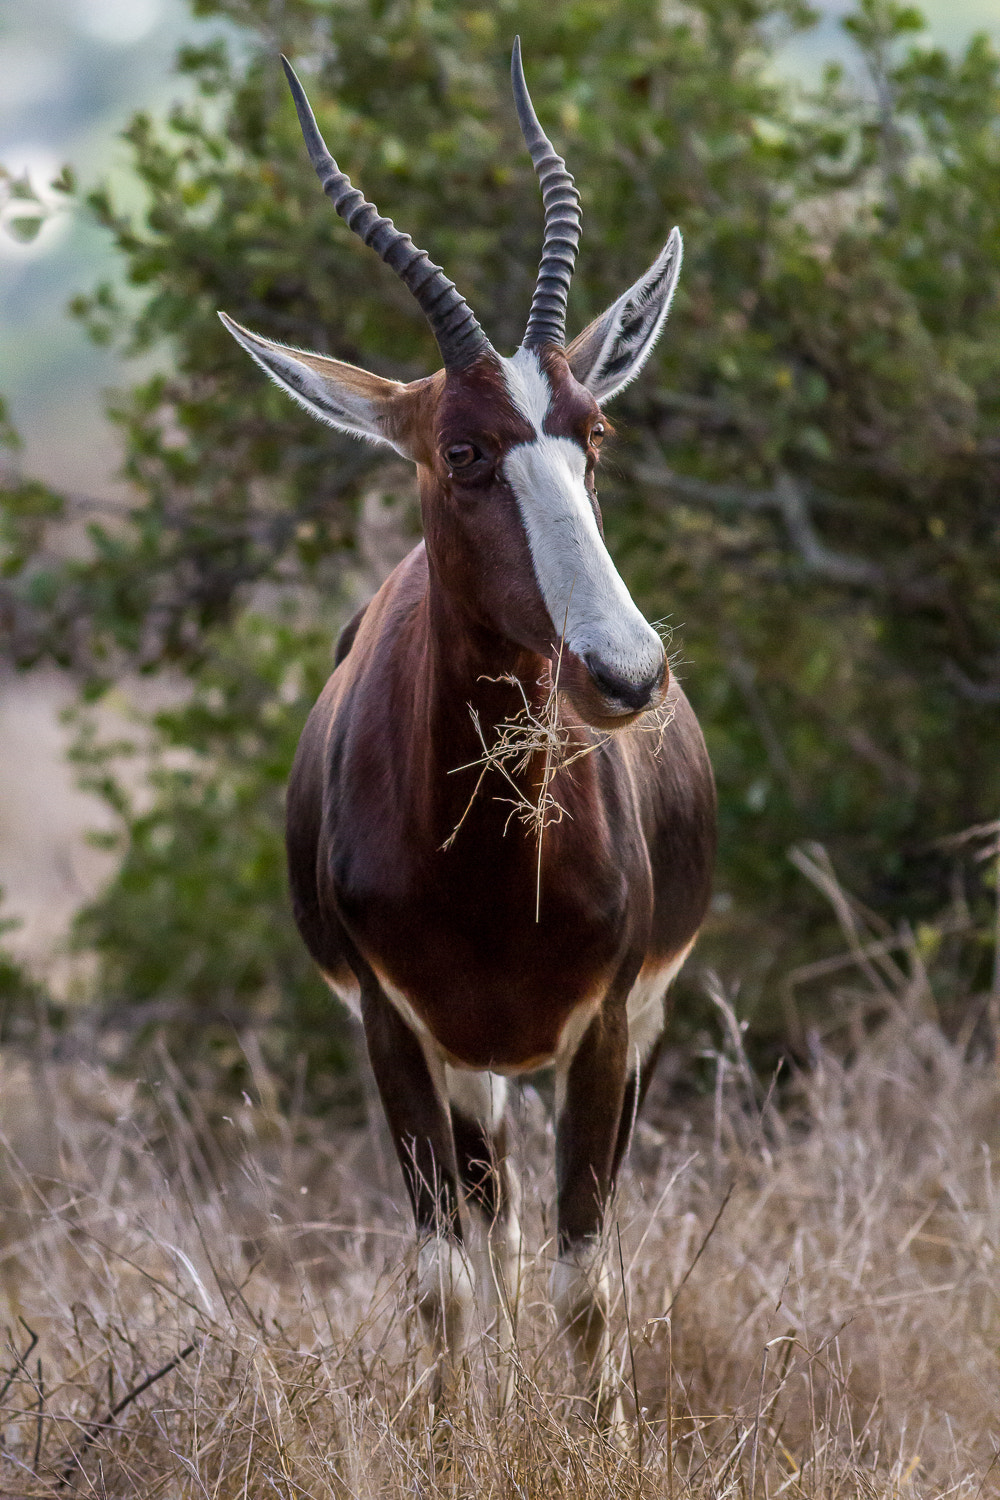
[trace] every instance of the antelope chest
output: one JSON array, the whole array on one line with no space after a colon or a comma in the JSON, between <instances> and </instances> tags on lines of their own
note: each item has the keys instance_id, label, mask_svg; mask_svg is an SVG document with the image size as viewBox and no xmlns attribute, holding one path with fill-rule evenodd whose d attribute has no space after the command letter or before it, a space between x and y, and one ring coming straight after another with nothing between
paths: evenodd
<instances>
[{"instance_id":1,"label":"antelope chest","mask_svg":"<svg viewBox=\"0 0 1000 1500\"><path fill-rule=\"evenodd\" d=\"M532 841L512 836L509 843L459 853L458 847L434 858L434 877L418 864L405 876L398 861L384 887L369 882L363 891L345 880L337 896L358 944L390 996L460 1066L503 1072L522 1071L554 1060L569 1022L599 1005L632 939L628 881L610 858L571 861L553 858L543 869L536 921L537 852Z\"/></svg>"}]
</instances>

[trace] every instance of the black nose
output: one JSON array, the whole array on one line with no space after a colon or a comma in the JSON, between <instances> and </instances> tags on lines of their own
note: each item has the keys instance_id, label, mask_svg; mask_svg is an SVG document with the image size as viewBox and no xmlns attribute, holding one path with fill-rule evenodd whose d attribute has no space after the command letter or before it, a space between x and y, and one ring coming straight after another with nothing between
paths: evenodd
<instances>
[{"instance_id":1,"label":"black nose","mask_svg":"<svg viewBox=\"0 0 1000 1500\"><path fill-rule=\"evenodd\" d=\"M583 658L594 682L604 696L629 710L639 711L647 707L663 681L665 658L661 658L660 665L653 675L638 681L624 677L606 664L594 653L589 653Z\"/></svg>"}]
</instances>

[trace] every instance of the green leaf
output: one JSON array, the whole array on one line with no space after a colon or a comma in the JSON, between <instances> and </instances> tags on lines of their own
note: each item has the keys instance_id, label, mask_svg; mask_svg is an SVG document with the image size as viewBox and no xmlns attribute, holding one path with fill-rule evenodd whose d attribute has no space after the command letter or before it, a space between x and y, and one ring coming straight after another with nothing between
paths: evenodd
<instances>
[{"instance_id":1,"label":"green leaf","mask_svg":"<svg viewBox=\"0 0 1000 1500\"><path fill-rule=\"evenodd\" d=\"M29 216L22 215L14 216L5 216L2 221L3 227L10 237L19 243L25 244L32 243L38 236L46 221L45 213Z\"/></svg>"}]
</instances>

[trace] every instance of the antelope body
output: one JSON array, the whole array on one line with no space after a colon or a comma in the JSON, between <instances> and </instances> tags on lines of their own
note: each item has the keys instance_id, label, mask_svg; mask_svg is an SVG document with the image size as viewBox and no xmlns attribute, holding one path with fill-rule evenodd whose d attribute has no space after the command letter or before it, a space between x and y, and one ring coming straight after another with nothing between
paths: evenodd
<instances>
[{"instance_id":1,"label":"antelope body","mask_svg":"<svg viewBox=\"0 0 1000 1500\"><path fill-rule=\"evenodd\" d=\"M649 272L565 349L565 307L579 232L578 195L533 113L515 44L512 78L520 122L544 189L546 238L526 336L513 357L497 355L453 284L355 190L328 154L296 76L285 63L310 156L337 210L400 275L425 309L445 361L440 373L405 386L320 355L282 346L223 321L266 372L323 421L393 447L418 466L424 538L341 635L335 668L304 730L289 785L287 839L294 912L306 945L332 987L362 1018L372 1065L422 1237L417 1296L443 1370L460 1358L468 1337L473 1295L459 1202L463 1195L486 1219L501 1345L512 1341L520 1244L516 1183L507 1158L503 1117L507 1076L555 1064L559 1241L553 1295L580 1369L605 1421L615 1406L608 1371L608 1286L601 1253L602 1219L663 1034L666 990L690 949L707 905L714 845L714 788L701 734L656 633L638 612L605 547L594 485L605 403L640 370L665 320L682 254L676 229ZM577 757L549 780L544 749L529 750L512 774L526 803L548 790L555 816L533 830L512 816L509 782L482 761L483 749L526 705L541 717L556 697L562 735Z\"/></svg>"}]
</instances>

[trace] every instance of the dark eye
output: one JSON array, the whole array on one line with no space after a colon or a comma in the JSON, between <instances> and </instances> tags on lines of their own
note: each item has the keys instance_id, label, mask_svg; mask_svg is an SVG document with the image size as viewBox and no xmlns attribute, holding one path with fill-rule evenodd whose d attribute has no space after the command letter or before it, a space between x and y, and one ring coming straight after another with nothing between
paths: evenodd
<instances>
[{"instance_id":1,"label":"dark eye","mask_svg":"<svg viewBox=\"0 0 1000 1500\"><path fill-rule=\"evenodd\" d=\"M597 422L592 428L590 434L590 444L595 447L600 447L605 434L605 425L601 422Z\"/></svg>"},{"instance_id":2,"label":"dark eye","mask_svg":"<svg viewBox=\"0 0 1000 1500\"><path fill-rule=\"evenodd\" d=\"M475 445L469 443L462 443L451 446L445 451L444 456L450 470L460 470L468 468L483 456L480 451Z\"/></svg>"}]
</instances>

